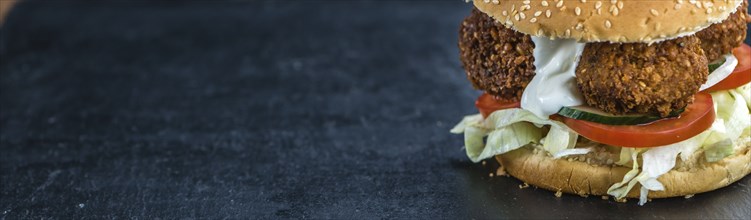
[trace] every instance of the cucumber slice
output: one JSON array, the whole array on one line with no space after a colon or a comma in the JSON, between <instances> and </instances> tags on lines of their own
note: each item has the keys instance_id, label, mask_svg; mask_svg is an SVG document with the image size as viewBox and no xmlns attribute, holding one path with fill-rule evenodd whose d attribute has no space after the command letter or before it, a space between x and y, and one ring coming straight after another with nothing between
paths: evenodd
<instances>
[{"instance_id":1,"label":"cucumber slice","mask_svg":"<svg viewBox=\"0 0 751 220\"><path fill-rule=\"evenodd\" d=\"M708 72L711 73L713 72L723 64L727 61L726 60L723 56L723 58L721 58L712 62L713 63L708 64Z\"/></svg>"},{"instance_id":2,"label":"cucumber slice","mask_svg":"<svg viewBox=\"0 0 751 220\"><path fill-rule=\"evenodd\" d=\"M571 107L564 107L559 110L558 114L565 117L610 125L636 125L649 123L663 118L654 115L638 114L628 114L614 115L592 107L586 106L573 106ZM680 109L671 113L668 117L674 117L680 115L685 109Z\"/></svg>"}]
</instances>

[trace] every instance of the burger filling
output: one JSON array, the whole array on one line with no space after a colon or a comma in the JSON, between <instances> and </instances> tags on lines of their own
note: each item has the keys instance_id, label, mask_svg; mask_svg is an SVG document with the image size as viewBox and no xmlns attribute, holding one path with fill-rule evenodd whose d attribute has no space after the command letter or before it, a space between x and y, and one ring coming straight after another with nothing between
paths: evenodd
<instances>
[{"instance_id":1,"label":"burger filling","mask_svg":"<svg viewBox=\"0 0 751 220\"><path fill-rule=\"evenodd\" d=\"M532 147L554 158L582 161L598 165L619 165L633 168L620 183L611 186L607 193L622 199L637 184L641 185L640 204L645 204L649 191L665 190L657 178L673 169L691 169L697 163L696 152L703 153L703 161L714 162L740 151L736 146L744 146L750 141L751 131L751 83L747 82L738 69L748 67L749 52L741 53L742 57L736 57L732 50L740 45L745 36L745 25L737 28L739 19L746 19L745 5L730 18L695 35L652 44L632 43L617 44L603 43L578 43L572 40L553 40L525 35L506 28L475 8L464 22L460 31L461 60L473 85L486 92L476 103L482 114L467 116L450 131L464 134L466 154L474 163L523 147ZM682 123L686 133L675 134L673 138L650 141L650 134L627 141L617 140L618 132L660 129L661 124L668 124L673 127ZM734 33L721 39L717 33ZM609 133L590 133L598 129ZM741 39L736 29L743 29ZM710 51L706 45L714 45ZM582 126L592 129L582 130Z\"/></svg>"}]
</instances>

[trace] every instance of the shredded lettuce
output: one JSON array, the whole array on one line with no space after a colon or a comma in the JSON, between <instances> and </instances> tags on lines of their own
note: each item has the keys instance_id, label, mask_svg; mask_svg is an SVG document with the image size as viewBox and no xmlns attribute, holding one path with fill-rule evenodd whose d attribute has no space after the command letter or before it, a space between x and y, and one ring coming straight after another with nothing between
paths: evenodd
<instances>
[{"instance_id":1,"label":"shredded lettuce","mask_svg":"<svg viewBox=\"0 0 751 220\"><path fill-rule=\"evenodd\" d=\"M739 88L711 93L714 103L716 118L711 128L695 136L680 142L664 146L645 149L630 148L622 147L620 154L620 159L615 163L626 167L631 162L631 170L627 172L622 181L611 186L608 190L608 194L620 199L625 197L637 183L641 185L639 205L646 203L649 191L663 191L665 186L656 179L673 169L676 163L677 157L686 162L698 150L704 150L705 159L709 162L715 162L733 154L736 140L743 135L751 135L751 82ZM464 133L465 140L464 144L467 155L474 163L485 159L514 150L529 144L538 144L555 158L592 152L591 148L574 148L577 141L578 135L562 123L557 121L540 118L528 111L518 108L495 111L485 120L480 114L467 116L450 131L454 134ZM543 134L543 125L549 125L550 129L547 134ZM641 155L641 160L636 159Z\"/></svg>"},{"instance_id":2,"label":"shredded lettuce","mask_svg":"<svg viewBox=\"0 0 751 220\"><path fill-rule=\"evenodd\" d=\"M735 90L726 90L728 91L723 91L711 93L714 101L714 105L716 109L716 118L724 121L728 139L736 140L745 129L751 125L751 116L746 102L742 96Z\"/></svg>"},{"instance_id":3,"label":"shredded lettuce","mask_svg":"<svg viewBox=\"0 0 751 220\"><path fill-rule=\"evenodd\" d=\"M620 152L619 161L616 162L617 165L625 166L630 162L632 161L631 155L637 150L635 148L623 147L622 147Z\"/></svg>"},{"instance_id":4,"label":"shredded lettuce","mask_svg":"<svg viewBox=\"0 0 751 220\"><path fill-rule=\"evenodd\" d=\"M633 163L632 165L632 169L624 175L624 177L622 181L613 185L608 189L607 193L614 196L619 199L625 197L631 189L636 183L636 181L631 181L636 177L639 172L639 166L637 158L638 154L638 150L630 150L630 159ZM628 149L633 149L632 147Z\"/></svg>"},{"instance_id":5,"label":"shredded lettuce","mask_svg":"<svg viewBox=\"0 0 751 220\"><path fill-rule=\"evenodd\" d=\"M556 159L567 156L576 155L586 154L592 151L592 148L575 148L573 149L564 149L559 151L553 155L553 158Z\"/></svg>"},{"instance_id":6,"label":"shredded lettuce","mask_svg":"<svg viewBox=\"0 0 751 220\"><path fill-rule=\"evenodd\" d=\"M580 154L584 154L588 153L581 150L574 150L575 145L578 138L578 135L564 126L552 125L543 142L543 147L546 151L555 156L558 155L571 155L579 153ZM561 152L568 149L573 151Z\"/></svg>"},{"instance_id":7,"label":"shredded lettuce","mask_svg":"<svg viewBox=\"0 0 751 220\"><path fill-rule=\"evenodd\" d=\"M542 143L543 148L553 156L563 150L575 148L578 135L560 122L547 119L543 119L536 116L530 112L519 108L495 111L484 120L481 115L475 115L467 116L450 131L453 133L464 133L465 139L464 146L467 156L474 162L479 162L485 159L514 150L532 143L537 144ZM541 127L545 125L550 125L550 130L545 136ZM566 152L564 154L571 155L580 151Z\"/></svg>"},{"instance_id":8,"label":"shredded lettuce","mask_svg":"<svg viewBox=\"0 0 751 220\"><path fill-rule=\"evenodd\" d=\"M735 93L736 92L741 95L741 96L745 101L750 111L751 109L751 82L740 87L735 89Z\"/></svg>"},{"instance_id":9,"label":"shredded lettuce","mask_svg":"<svg viewBox=\"0 0 751 220\"><path fill-rule=\"evenodd\" d=\"M720 160L734 153L734 146L733 142L729 139L724 139L720 141L704 147L704 153L705 157L708 162L715 162Z\"/></svg>"},{"instance_id":10,"label":"shredded lettuce","mask_svg":"<svg viewBox=\"0 0 751 220\"><path fill-rule=\"evenodd\" d=\"M624 198L628 193L637 183L641 183L640 198L639 204L642 205L646 203L649 190L654 191L660 191L664 190L664 186L657 180L658 177L670 171L675 165L677 156L682 153L693 153L693 151L689 152L684 149L689 146L700 146L706 137L705 133L712 132L708 130L696 136L680 142L664 146L651 148L645 151L638 149L631 150L632 170L627 173L622 181L611 186L608 191L609 194L619 199ZM639 171L639 165L636 157L642 151L642 161L643 165L640 173Z\"/></svg>"},{"instance_id":11,"label":"shredded lettuce","mask_svg":"<svg viewBox=\"0 0 751 220\"><path fill-rule=\"evenodd\" d=\"M633 166L621 182L615 184L608 190L608 194L620 199L626 196L636 183L641 184L639 205L643 205L647 201L648 191L664 191L664 187L656 178L674 169L677 156L686 161L698 149L704 149L705 159L709 162L716 162L734 153L734 141L751 128L751 114L744 96L739 93L739 89L720 91L712 93L716 114L716 118L711 128L689 139L676 143L664 146L650 148L642 153L642 168L640 174L638 170L639 165L635 158L639 151L631 148L622 148L620 158L617 164L624 165L630 161L633 162Z\"/></svg>"}]
</instances>

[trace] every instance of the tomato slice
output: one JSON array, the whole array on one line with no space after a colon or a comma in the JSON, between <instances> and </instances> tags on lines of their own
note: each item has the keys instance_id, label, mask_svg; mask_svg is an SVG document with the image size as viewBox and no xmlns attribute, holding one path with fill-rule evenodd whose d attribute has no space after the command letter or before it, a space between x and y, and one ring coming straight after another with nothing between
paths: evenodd
<instances>
[{"instance_id":1,"label":"tomato slice","mask_svg":"<svg viewBox=\"0 0 751 220\"><path fill-rule=\"evenodd\" d=\"M695 95L695 102L686 107L685 111L678 117L659 120L648 124L623 126L611 125L607 125L564 117L556 115L555 119L564 122L567 126L583 136L593 141L601 143L615 146L640 148L662 146L679 142L697 135L711 127L712 124L715 119L715 115L712 98L708 93L700 93Z\"/></svg>"},{"instance_id":2,"label":"tomato slice","mask_svg":"<svg viewBox=\"0 0 751 220\"><path fill-rule=\"evenodd\" d=\"M505 102L498 100L492 96L486 93L481 94L475 102L475 105L483 116L485 119L493 112L499 110L513 108L520 108L520 102Z\"/></svg>"},{"instance_id":3,"label":"tomato slice","mask_svg":"<svg viewBox=\"0 0 751 220\"><path fill-rule=\"evenodd\" d=\"M733 53L738 60L738 64L735 68L733 73L723 80L709 88L704 91L710 92L733 89L741 86L751 82L751 47L746 44L742 44L741 46L734 49Z\"/></svg>"}]
</instances>

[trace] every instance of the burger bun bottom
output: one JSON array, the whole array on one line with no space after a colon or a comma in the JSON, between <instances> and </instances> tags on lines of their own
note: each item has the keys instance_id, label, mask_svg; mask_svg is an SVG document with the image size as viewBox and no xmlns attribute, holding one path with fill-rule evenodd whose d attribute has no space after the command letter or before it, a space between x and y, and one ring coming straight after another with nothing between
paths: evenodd
<instances>
[{"instance_id":1,"label":"burger bun bottom","mask_svg":"<svg viewBox=\"0 0 751 220\"><path fill-rule=\"evenodd\" d=\"M632 168L616 165L597 165L574 160L560 159L555 159L549 156L547 152L541 150L536 151L534 146L529 145L495 157L507 173L526 183L555 192L561 192L583 196L592 195L604 196L612 185L622 181L624 175ZM678 165L669 172L658 177L658 181L664 185L665 191L649 191L648 198L661 198L692 195L714 190L728 185L742 178L751 172L751 141L747 138L740 138L744 140L736 141L736 153L718 161L710 163L705 161L702 151L697 151L692 156L697 162L677 170ZM639 183L628 192L627 198L639 198L640 187ZM682 159L678 158L676 164Z\"/></svg>"}]
</instances>

